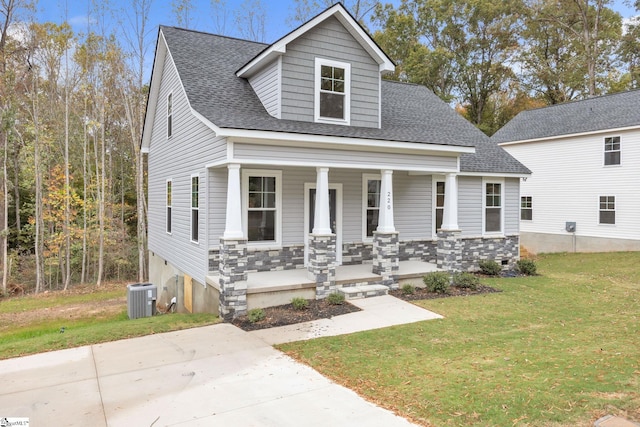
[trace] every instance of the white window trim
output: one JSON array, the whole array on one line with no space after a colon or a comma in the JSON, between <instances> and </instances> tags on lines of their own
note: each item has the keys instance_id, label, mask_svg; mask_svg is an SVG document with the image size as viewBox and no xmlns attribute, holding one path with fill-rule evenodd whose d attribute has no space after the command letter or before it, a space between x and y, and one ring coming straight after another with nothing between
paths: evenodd
<instances>
[{"instance_id":1,"label":"white window trim","mask_svg":"<svg viewBox=\"0 0 640 427\"><path fill-rule=\"evenodd\" d=\"M196 174L191 174L189 184L189 197L190 233L190 241L195 244L199 244L200 238L199 228L198 230L198 240L193 240L193 212L194 210L198 211L198 228L200 223L199 211L200 201L200 177L198 173L194 173ZM192 205L193 179L193 178L198 178L198 205L195 209Z\"/></svg>"},{"instance_id":2,"label":"white window trim","mask_svg":"<svg viewBox=\"0 0 640 427\"><path fill-rule=\"evenodd\" d=\"M172 234L173 226L172 215L173 217L173 199L174 195L173 184L173 180L170 178L165 180L165 214L164 212L165 220L165 230L166 234L170 235ZM171 204L167 204L168 194L168 184L171 183ZM168 230L168 219L172 220L171 221L171 231ZM171 216L167 216L168 208L171 208Z\"/></svg>"},{"instance_id":3,"label":"white window trim","mask_svg":"<svg viewBox=\"0 0 640 427\"><path fill-rule=\"evenodd\" d=\"M604 136L602 139L603 158L602 156L603 163L603 167L609 168L613 168L622 166L622 160L623 162L622 155L622 136L618 135L614 135L610 136ZM607 151L605 146L607 137L608 138L617 138L615 137L619 138L619 144L620 146L619 150L615 151ZM607 165L605 159L608 152L618 152L620 156L620 162L617 164L613 164Z\"/></svg>"},{"instance_id":4,"label":"white window trim","mask_svg":"<svg viewBox=\"0 0 640 427\"><path fill-rule=\"evenodd\" d=\"M316 122L337 124L350 125L350 106L351 80L350 76L351 72L351 64L322 58L315 57L315 63L314 86L314 117ZM344 119L340 119L321 117L320 114L320 101L321 67L322 65L340 68L344 69L345 73L345 90L344 95L345 99L344 112Z\"/></svg>"},{"instance_id":5,"label":"white window trim","mask_svg":"<svg viewBox=\"0 0 640 427\"><path fill-rule=\"evenodd\" d=\"M381 181L381 174L362 174L362 203L361 207L362 213L362 242L373 242L373 236L367 236L367 225L368 193L368 180L377 180Z\"/></svg>"},{"instance_id":6,"label":"white window trim","mask_svg":"<svg viewBox=\"0 0 640 427\"><path fill-rule=\"evenodd\" d=\"M447 178L443 175L432 175L432 216L431 229L433 238L437 238L437 233L435 228L436 220L437 198L437 182L445 182ZM446 183L445 185L445 193L446 191Z\"/></svg>"},{"instance_id":7,"label":"white window trim","mask_svg":"<svg viewBox=\"0 0 640 427\"><path fill-rule=\"evenodd\" d=\"M529 195L521 195L520 198L520 211L519 220L522 221L533 222L533 196ZM531 219L522 219L522 198L525 198L523 197L527 197L531 199L531 208L526 208L531 210Z\"/></svg>"},{"instance_id":8,"label":"white window trim","mask_svg":"<svg viewBox=\"0 0 640 427\"><path fill-rule=\"evenodd\" d=\"M598 226L609 227L615 227L617 224L618 220L617 215L618 199L617 195L613 194L606 194L604 195L598 195L597 200L597 224ZM614 199L614 209L612 210L605 210L607 211L611 211L615 213L616 215L615 221L613 224L607 223L601 223L600 220L600 211L601 213L600 204L600 197L613 197Z\"/></svg>"},{"instance_id":9,"label":"white window trim","mask_svg":"<svg viewBox=\"0 0 640 427\"><path fill-rule=\"evenodd\" d=\"M248 169L242 169L242 187L241 185L242 199L243 231L244 235L248 238L248 184L250 176L271 177L276 177L276 206L275 241L254 242L250 241L247 242L247 247L252 248L269 248L280 249L282 245L282 170L276 170Z\"/></svg>"},{"instance_id":10,"label":"white window trim","mask_svg":"<svg viewBox=\"0 0 640 427\"><path fill-rule=\"evenodd\" d=\"M504 225L505 205L505 184L504 179L492 178L483 178L482 185L482 236L492 236L496 237L500 236L504 236L504 231L505 223ZM486 184L501 184L501 198L500 227L500 231L486 231Z\"/></svg>"},{"instance_id":11,"label":"white window trim","mask_svg":"<svg viewBox=\"0 0 640 427\"><path fill-rule=\"evenodd\" d=\"M173 122L172 118L173 118L174 103L173 96L172 92L168 93L166 100L167 100L166 124L167 136L168 139L172 137L174 132L173 131ZM171 128L169 128L169 121L171 121ZM169 110L169 105L171 106L171 110Z\"/></svg>"}]
</instances>

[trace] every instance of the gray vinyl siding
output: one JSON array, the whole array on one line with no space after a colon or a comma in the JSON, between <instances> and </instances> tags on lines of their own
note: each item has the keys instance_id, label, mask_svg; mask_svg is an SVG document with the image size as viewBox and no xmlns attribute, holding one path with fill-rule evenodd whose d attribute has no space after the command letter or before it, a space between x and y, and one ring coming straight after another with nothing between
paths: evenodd
<instances>
[{"instance_id":1,"label":"gray vinyl siding","mask_svg":"<svg viewBox=\"0 0 640 427\"><path fill-rule=\"evenodd\" d=\"M431 196L432 192L431 185L431 176L420 175L418 176L412 176L405 172L394 172L393 177L394 199L394 218L395 226L401 240L423 240L432 238L431 226L432 206Z\"/></svg>"},{"instance_id":2,"label":"gray vinyl siding","mask_svg":"<svg viewBox=\"0 0 640 427\"><path fill-rule=\"evenodd\" d=\"M461 236L479 236L483 234L482 215L482 199L483 195L482 182L482 177L476 177L458 176L458 224L461 230Z\"/></svg>"},{"instance_id":3,"label":"gray vinyl siding","mask_svg":"<svg viewBox=\"0 0 640 427\"><path fill-rule=\"evenodd\" d=\"M243 143L234 143L234 158L241 160L255 160L277 162L307 162L312 161L316 164L322 164L367 165L371 165L383 167L390 167L401 170L405 169L414 170L418 167L424 170L429 169L440 172L457 171L457 157L451 157L427 155L423 155L421 161L418 154L379 153L367 151L341 150L330 150L319 148L292 147Z\"/></svg>"},{"instance_id":4,"label":"gray vinyl siding","mask_svg":"<svg viewBox=\"0 0 640 427\"><path fill-rule=\"evenodd\" d=\"M207 270L207 190L208 186L205 165L226 156L226 143L224 139L216 138L214 133L199 120L192 115L189 105L170 55L166 55L165 62L148 157L148 248L183 272L202 282ZM191 242L191 174L199 174L199 243ZM172 179L172 234L166 234L166 179ZM172 93L173 108L172 129L172 138L167 138L166 123L166 103L168 93Z\"/></svg>"},{"instance_id":5,"label":"gray vinyl siding","mask_svg":"<svg viewBox=\"0 0 640 427\"><path fill-rule=\"evenodd\" d=\"M209 247L213 249L218 247L219 243L219 238L224 234L226 218L226 200L227 192L228 172L228 168L217 168L209 170L207 192L208 190L208 207L207 211L209 227L208 234Z\"/></svg>"},{"instance_id":6,"label":"gray vinyl siding","mask_svg":"<svg viewBox=\"0 0 640 427\"><path fill-rule=\"evenodd\" d=\"M282 119L314 122L314 89L315 57L351 63L351 126L379 127L379 66L336 18L332 17L289 44L286 53L282 58Z\"/></svg>"},{"instance_id":7,"label":"gray vinyl siding","mask_svg":"<svg viewBox=\"0 0 640 427\"><path fill-rule=\"evenodd\" d=\"M269 114L274 117L280 118L281 112L280 79L280 73L279 60L275 60L274 62L249 79L249 82L260 100Z\"/></svg>"},{"instance_id":8,"label":"gray vinyl siding","mask_svg":"<svg viewBox=\"0 0 640 427\"><path fill-rule=\"evenodd\" d=\"M514 235L519 233L519 218L520 206L519 187L520 183L519 178L505 179L505 196L504 231L505 235Z\"/></svg>"}]
</instances>

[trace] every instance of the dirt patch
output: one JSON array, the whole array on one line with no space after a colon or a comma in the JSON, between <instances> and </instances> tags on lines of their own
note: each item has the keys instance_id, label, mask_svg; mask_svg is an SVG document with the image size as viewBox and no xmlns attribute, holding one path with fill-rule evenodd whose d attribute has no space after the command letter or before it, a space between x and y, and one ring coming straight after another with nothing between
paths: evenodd
<instances>
[{"instance_id":1,"label":"dirt patch","mask_svg":"<svg viewBox=\"0 0 640 427\"><path fill-rule=\"evenodd\" d=\"M99 286L89 285L74 286L66 291L60 290L46 291L36 294L28 294L24 297L36 299L48 299L67 296L92 294L98 291L102 292L123 289L123 295L109 299L96 301L89 301L68 305L64 305L31 309L20 312L6 313L0 313L0 330L18 327L49 320L62 320L67 319L72 320L89 317L105 317L121 313L126 307L127 302L126 293L126 284L120 283L110 283ZM11 298L1 298L0 303L8 300Z\"/></svg>"},{"instance_id":2,"label":"dirt patch","mask_svg":"<svg viewBox=\"0 0 640 427\"><path fill-rule=\"evenodd\" d=\"M255 323L251 323L246 316L241 316L233 320L231 323L246 331L256 330L288 325L325 318L328 318L362 310L346 301L339 305L328 304L327 300L308 300L309 305L306 309L300 310L295 309L292 304L288 304L274 307L264 308L265 318Z\"/></svg>"},{"instance_id":3,"label":"dirt patch","mask_svg":"<svg viewBox=\"0 0 640 427\"><path fill-rule=\"evenodd\" d=\"M389 294L400 299L407 301L442 298L462 296L468 296L501 292L502 291L492 287L483 285L479 285L475 290L468 289L452 286L446 294L430 292L424 287L415 287L414 293L409 294L404 293L401 289L389 291Z\"/></svg>"}]
</instances>

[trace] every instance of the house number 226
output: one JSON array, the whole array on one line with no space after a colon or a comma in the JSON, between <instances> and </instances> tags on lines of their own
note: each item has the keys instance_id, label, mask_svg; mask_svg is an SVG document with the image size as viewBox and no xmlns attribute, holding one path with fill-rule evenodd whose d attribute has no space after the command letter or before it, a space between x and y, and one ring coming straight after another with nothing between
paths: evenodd
<instances>
[{"instance_id":1,"label":"house number 226","mask_svg":"<svg viewBox=\"0 0 640 427\"><path fill-rule=\"evenodd\" d=\"M391 192L388 192L387 195L387 209L390 210L391 208Z\"/></svg>"}]
</instances>

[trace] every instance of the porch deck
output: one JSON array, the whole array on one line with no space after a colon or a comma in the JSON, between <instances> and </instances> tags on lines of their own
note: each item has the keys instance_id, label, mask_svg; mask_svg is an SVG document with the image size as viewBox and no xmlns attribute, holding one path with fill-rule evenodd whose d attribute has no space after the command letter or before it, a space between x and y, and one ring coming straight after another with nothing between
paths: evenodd
<instances>
[{"instance_id":1,"label":"porch deck","mask_svg":"<svg viewBox=\"0 0 640 427\"><path fill-rule=\"evenodd\" d=\"M309 278L306 268L286 270L259 272L249 272L247 280L247 296L249 309L257 307L264 307L289 303L292 297L298 296L309 299L315 298L315 281ZM365 284L380 283L382 279L381 275L372 273L372 264L358 264L356 265L345 265L336 267L336 287L340 288ZM439 270L435 264L419 261L400 261L398 283L402 284L410 281L415 285L422 285L422 275L430 272ZM211 275L206 278L208 284L219 290L218 275Z\"/></svg>"}]
</instances>

